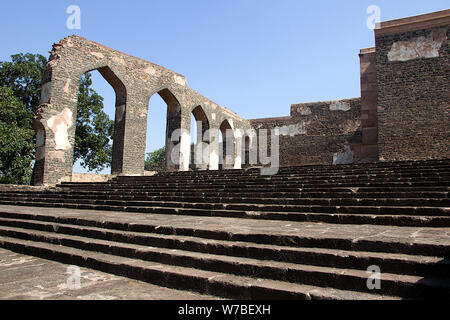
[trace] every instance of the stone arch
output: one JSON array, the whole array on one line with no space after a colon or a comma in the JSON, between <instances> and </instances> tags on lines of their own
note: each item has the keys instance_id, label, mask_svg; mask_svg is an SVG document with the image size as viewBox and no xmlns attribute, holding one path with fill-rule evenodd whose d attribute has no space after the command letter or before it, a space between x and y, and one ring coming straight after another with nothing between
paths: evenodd
<instances>
[{"instance_id":1,"label":"stone arch","mask_svg":"<svg viewBox=\"0 0 450 320\"><path fill-rule=\"evenodd\" d=\"M33 180L33 184L39 185L71 180L75 138L79 81L85 73L97 70L112 87L116 95L116 109L115 130L113 139L112 174L120 174L123 170L123 166L125 122L125 117L127 106L127 90L124 83L107 63L94 63L88 60L81 61L81 66L73 69L73 60L66 58L58 61L50 60L44 73L40 106L36 115L35 128L37 136L44 137L40 139L36 149L36 155L41 161L35 165Z\"/></svg>"},{"instance_id":2,"label":"stone arch","mask_svg":"<svg viewBox=\"0 0 450 320\"><path fill-rule=\"evenodd\" d=\"M112 171L113 175L139 175L144 174L146 136L147 118L150 97L158 93L168 106L168 118L166 134L167 153L175 153L177 159L169 164L167 169L189 171L190 145L190 120L192 111L200 105L209 123L210 132L209 143L209 170L218 170L218 146L216 136L220 124L226 119L233 130L246 129L251 127L250 123L227 109L221 107L189 87L184 76L163 67L104 46L79 36L72 36L63 39L54 45L50 54L50 58L43 75L41 101L36 113L36 120L41 123L40 129L44 134L44 144L37 147L38 156L42 158L36 162L34 184L39 185L48 185L72 180L73 149L75 137L76 112L79 80L84 73L97 69L116 92L116 108Z\"/></svg>"},{"instance_id":3,"label":"stone arch","mask_svg":"<svg viewBox=\"0 0 450 320\"><path fill-rule=\"evenodd\" d=\"M150 96L152 96L157 93L167 105L166 132L165 138L166 156L166 169L170 171L180 170L181 161L183 158L181 141L186 138L183 137L182 126L183 123L182 118L182 108L179 100L169 88L166 87L159 90Z\"/></svg>"},{"instance_id":4,"label":"stone arch","mask_svg":"<svg viewBox=\"0 0 450 320\"><path fill-rule=\"evenodd\" d=\"M222 169L233 169L235 165L236 150L235 147L235 138L234 131L228 119L224 119L219 128L220 132L222 135L222 144L219 148L219 160L222 165Z\"/></svg>"},{"instance_id":5,"label":"stone arch","mask_svg":"<svg viewBox=\"0 0 450 320\"><path fill-rule=\"evenodd\" d=\"M115 93L116 98L115 105L115 121L113 141L111 172L113 174L121 174L123 170L123 161L125 138L125 129L127 105L127 90L125 85L123 82L109 66L103 66L86 72L97 70L102 76L112 87Z\"/></svg>"},{"instance_id":6,"label":"stone arch","mask_svg":"<svg viewBox=\"0 0 450 320\"><path fill-rule=\"evenodd\" d=\"M195 119L197 123L197 130L195 140L195 146L191 154L191 158L193 163L193 168L197 170L207 170L209 165L209 153L210 131L210 122L202 106L199 105L192 110L192 114Z\"/></svg>"},{"instance_id":7,"label":"stone arch","mask_svg":"<svg viewBox=\"0 0 450 320\"><path fill-rule=\"evenodd\" d=\"M244 131L243 132L240 138L241 140L241 157L242 165L245 165L247 167L251 165L256 165L258 160L258 154L257 156L258 151L257 146L257 133L255 129L251 128Z\"/></svg>"}]
</instances>

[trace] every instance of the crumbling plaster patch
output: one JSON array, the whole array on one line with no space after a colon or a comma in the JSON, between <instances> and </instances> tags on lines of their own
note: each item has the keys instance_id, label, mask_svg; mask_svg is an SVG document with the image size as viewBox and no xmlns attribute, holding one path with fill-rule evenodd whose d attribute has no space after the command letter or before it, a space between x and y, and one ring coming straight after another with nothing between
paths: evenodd
<instances>
[{"instance_id":1,"label":"crumbling plaster patch","mask_svg":"<svg viewBox=\"0 0 450 320\"><path fill-rule=\"evenodd\" d=\"M402 41L394 42L388 54L388 59L390 62L399 61L403 61L401 62L422 58L432 58L439 57L439 50L444 42L447 40L446 29L440 29L432 32L426 37L424 36L417 37L409 41Z\"/></svg>"},{"instance_id":2,"label":"crumbling plaster patch","mask_svg":"<svg viewBox=\"0 0 450 320\"><path fill-rule=\"evenodd\" d=\"M332 103L331 102L329 109L330 107L330 111L344 111L344 112L352 110L351 109L350 103L341 101L337 101Z\"/></svg>"},{"instance_id":3,"label":"crumbling plaster patch","mask_svg":"<svg viewBox=\"0 0 450 320\"><path fill-rule=\"evenodd\" d=\"M52 117L47 121L47 125L52 131L54 135L55 139L56 150L69 150L71 147L69 140L69 136L68 132L69 128L71 128L73 124L72 116L73 114L71 110L66 107L60 114Z\"/></svg>"},{"instance_id":4,"label":"crumbling plaster patch","mask_svg":"<svg viewBox=\"0 0 450 320\"><path fill-rule=\"evenodd\" d=\"M278 127L274 130L276 130L276 134L282 136L290 136L292 137L300 135L306 135L307 133L307 125L311 123L309 122L301 122L299 123L287 126Z\"/></svg>"}]
</instances>

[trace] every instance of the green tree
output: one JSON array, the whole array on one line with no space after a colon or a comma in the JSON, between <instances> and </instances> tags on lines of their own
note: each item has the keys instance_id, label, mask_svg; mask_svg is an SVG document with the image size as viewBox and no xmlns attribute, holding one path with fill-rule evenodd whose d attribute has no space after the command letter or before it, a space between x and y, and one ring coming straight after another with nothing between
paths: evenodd
<instances>
[{"instance_id":1,"label":"green tree","mask_svg":"<svg viewBox=\"0 0 450 320\"><path fill-rule=\"evenodd\" d=\"M34 145L33 138L35 134L32 128L33 116L26 108L20 100L14 96L13 90L7 87L0 87L0 183L13 184L30 184L32 173L32 163L34 156Z\"/></svg>"},{"instance_id":2,"label":"green tree","mask_svg":"<svg viewBox=\"0 0 450 320\"><path fill-rule=\"evenodd\" d=\"M48 60L43 56L39 54L29 54L16 54L11 56L11 62L0 62L0 86L11 88L18 100L22 102L26 109L33 114L35 110L39 105L41 90L41 85L42 73Z\"/></svg>"},{"instance_id":3,"label":"green tree","mask_svg":"<svg viewBox=\"0 0 450 320\"><path fill-rule=\"evenodd\" d=\"M91 88L92 83L91 74L86 72L83 76L79 84L78 102L77 113L75 142L74 159L74 163L81 159L81 165L91 171L100 171L107 167L109 167L112 161L112 147L111 142L114 132L114 121L109 119L108 115L103 110L103 98Z\"/></svg>"},{"instance_id":4,"label":"green tree","mask_svg":"<svg viewBox=\"0 0 450 320\"><path fill-rule=\"evenodd\" d=\"M112 140L114 128L114 123L103 111L103 98L90 88L92 84L91 76L88 72L82 78L80 82L78 99L76 129L76 135L74 151L74 162L80 159L83 166L91 171L99 171L111 165L112 159L112 148L110 142ZM44 56L37 54L17 54L11 56L11 62L0 62L0 87L7 87L11 89L13 94L25 109L29 119L33 119L35 110L39 105L41 90L41 82L42 76L47 60ZM23 130L32 130L32 120L23 123ZM34 157L34 134L31 140L33 146L32 150L26 155L26 159ZM11 154L16 154L20 150L4 149ZM6 127L1 129L0 135L6 134ZM15 108L10 106L7 108Z\"/></svg>"},{"instance_id":5,"label":"green tree","mask_svg":"<svg viewBox=\"0 0 450 320\"><path fill-rule=\"evenodd\" d=\"M163 166L164 164L166 155L165 154L166 152L165 147L163 147L159 149L149 153L147 153L147 156L145 161L145 165L146 167L151 166Z\"/></svg>"}]
</instances>

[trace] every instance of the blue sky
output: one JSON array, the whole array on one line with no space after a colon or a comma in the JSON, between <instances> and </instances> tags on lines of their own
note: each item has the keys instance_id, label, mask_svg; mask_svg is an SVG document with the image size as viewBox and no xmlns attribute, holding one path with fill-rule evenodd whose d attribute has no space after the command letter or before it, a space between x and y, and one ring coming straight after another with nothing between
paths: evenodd
<instances>
[{"instance_id":1,"label":"blue sky","mask_svg":"<svg viewBox=\"0 0 450 320\"><path fill-rule=\"evenodd\" d=\"M217 103L234 111L246 119L284 116L289 115L290 105L294 103L360 97L358 52L362 48L374 46L374 33L366 27L368 5L380 6L382 21L448 9L448 0L394 0L348 0L342 1L320 0L313 1L289 0L133 0L124 1L46 0L42 1L2 1L0 26L3 31L0 52L0 61L9 60L10 55L21 52L40 53L47 56L53 43L71 34L77 34L110 47L161 65L186 76L189 86ZM165 119L166 107L158 96L154 96L150 101L147 141L147 151L154 150L164 145ZM114 92L98 73L94 73L94 89L105 98L105 110L112 118L114 114ZM68 15L65 10L71 5L78 5L81 9L81 30L70 30L65 26ZM75 171L84 171L76 166Z\"/></svg>"}]
</instances>

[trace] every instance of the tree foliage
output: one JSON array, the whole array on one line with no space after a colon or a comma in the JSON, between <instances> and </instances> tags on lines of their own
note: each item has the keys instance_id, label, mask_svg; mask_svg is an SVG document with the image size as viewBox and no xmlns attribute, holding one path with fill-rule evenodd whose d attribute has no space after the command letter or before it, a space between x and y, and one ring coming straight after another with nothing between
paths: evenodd
<instances>
[{"instance_id":1,"label":"tree foliage","mask_svg":"<svg viewBox=\"0 0 450 320\"><path fill-rule=\"evenodd\" d=\"M165 156L166 149L165 151L165 147L163 147L159 149L149 153L147 153L147 156L145 162L145 166L160 166L164 165L166 154Z\"/></svg>"},{"instance_id":2,"label":"tree foliage","mask_svg":"<svg viewBox=\"0 0 450 320\"><path fill-rule=\"evenodd\" d=\"M14 96L13 90L7 87L0 87L0 183L13 184L29 184L31 180L34 145L33 138L35 134L32 125L33 117L20 100Z\"/></svg>"},{"instance_id":3,"label":"tree foliage","mask_svg":"<svg viewBox=\"0 0 450 320\"><path fill-rule=\"evenodd\" d=\"M39 54L29 54L16 54L11 56L11 62L0 62L0 86L11 88L16 98L24 105L27 110L33 114L35 110L39 105L41 90L42 73L48 60L43 56Z\"/></svg>"},{"instance_id":4,"label":"tree foliage","mask_svg":"<svg viewBox=\"0 0 450 320\"><path fill-rule=\"evenodd\" d=\"M2 87L1 124L0 130L1 178L0 183L13 183L28 184L30 180L29 168L34 157L34 142L35 136L33 126L33 120L35 111L39 105L41 90L42 75L48 59L39 54L27 54L11 55L11 62L0 62L0 87ZM114 128L114 123L103 110L103 98L91 88L92 82L91 75L88 73L82 76L79 86L74 154L74 163L81 159L82 166L92 171L99 171L111 165L112 159L112 149L111 144Z\"/></svg>"}]
</instances>

